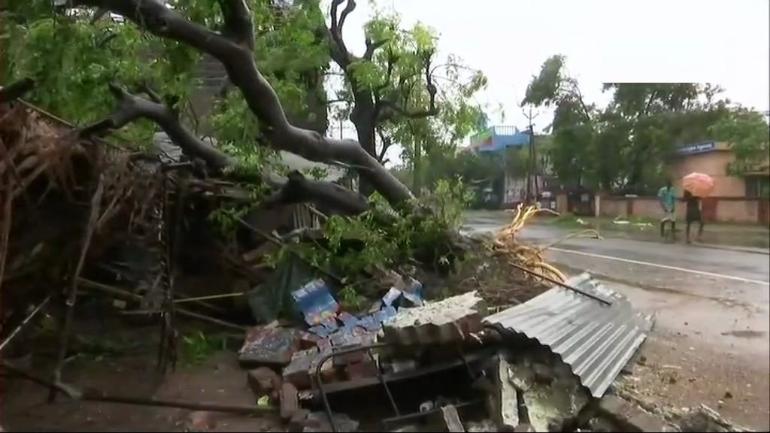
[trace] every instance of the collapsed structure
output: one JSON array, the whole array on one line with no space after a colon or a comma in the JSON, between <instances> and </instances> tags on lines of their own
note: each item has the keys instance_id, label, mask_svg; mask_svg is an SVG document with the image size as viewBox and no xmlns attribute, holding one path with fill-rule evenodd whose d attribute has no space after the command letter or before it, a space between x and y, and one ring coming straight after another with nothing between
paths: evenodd
<instances>
[{"instance_id":1,"label":"collapsed structure","mask_svg":"<svg viewBox=\"0 0 770 433\"><path fill-rule=\"evenodd\" d=\"M275 411L292 431L352 431L357 429L479 431L513 430L563 431L641 428L616 415L629 408L607 398L613 382L649 334L654 320L635 312L624 296L599 284L587 274L565 280L560 272L542 261L542 252L515 243L515 235L534 210L521 210L490 248L514 268L539 276L527 284L542 287L541 279L555 284L530 300L510 295L494 296L495 306L482 290L430 301L421 282L409 275L390 275L380 298L367 310L356 315L341 308L331 283L315 275L287 272L279 285L265 277L271 274L260 257L281 239L272 230L292 231L297 226L296 205L264 210L247 225L261 238L248 244L251 250L234 252L220 242L207 226L207 211L228 201L245 199L236 185L217 179L190 175L192 164L173 158L169 162L101 140L83 140L70 124L23 102L3 105L0 99L0 193L0 292L2 296L2 365L6 371L47 385L56 394L83 400L182 407L249 414ZM181 316L244 333L239 359L255 399L239 407L129 397L78 389L62 380L63 361L67 354L78 299L86 293L105 294L115 308L160 324L159 370L174 368L178 348L177 321ZM9 361L21 345L24 329L51 304L63 305L57 362L50 377L42 377ZM290 302L297 313L295 319L248 328L232 321L212 299L246 297L251 318L271 322L270 302ZM217 275L219 293L182 293L174 281L193 273ZM636 408L650 425L669 428L671 424ZM245 283L241 291L231 291L234 281ZM518 305L500 307L501 298Z\"/></svg>"}]
</instances>

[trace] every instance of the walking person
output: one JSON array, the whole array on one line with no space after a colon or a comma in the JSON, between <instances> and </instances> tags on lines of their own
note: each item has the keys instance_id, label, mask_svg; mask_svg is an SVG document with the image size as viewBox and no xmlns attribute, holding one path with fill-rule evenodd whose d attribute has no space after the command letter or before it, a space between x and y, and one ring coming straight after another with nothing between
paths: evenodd
<instances>
[{"instance_id":1,"label":"walking person","mask_svg":"<svg viewBox=\"0 0 770 433\"><path fill-rule=\"evenodd\" d=\"M675 216L675 207L676 197L674 188L670 179L668 179L665 187L661 187L658 193L658 198L664 213L660 223L660 231L661 237L665 239L665 226L668 221L671 225L671 237L672 241L675 240L676 221Z\"/></svg>"},{"instance_id":2,"label":"walking person","mask_svg":"<svg viewBox=\"0 0 770 433\"><path fill-rule=\"evenodd\" d=\"M697 236L697 241L700 242L702 237L704 224L702 216L701 199L688 191L684 191L684 198L686 205L686 240L687 244L691 244L690 232L691 224L695 222L699 223L698 235Z\"/></svg>"}]
</instances>

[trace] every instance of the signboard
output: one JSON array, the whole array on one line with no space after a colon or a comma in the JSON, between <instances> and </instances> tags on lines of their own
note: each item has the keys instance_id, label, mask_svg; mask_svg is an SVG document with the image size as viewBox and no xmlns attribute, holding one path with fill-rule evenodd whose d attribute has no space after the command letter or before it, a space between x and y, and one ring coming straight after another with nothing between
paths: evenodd
<instances>
[{"instance_id":1,"label":"signboard","mask_svg":"<svg viewBox=\"0 0 770 433\"><path fill-rule=\"evenodd\" d=\"M708 152L715 149L715 142L710 142L706 143L703 143L692 145L685 146L678 149L677 153L681 155L687 155L698 154Z\"/></svg>"}]
</instances>

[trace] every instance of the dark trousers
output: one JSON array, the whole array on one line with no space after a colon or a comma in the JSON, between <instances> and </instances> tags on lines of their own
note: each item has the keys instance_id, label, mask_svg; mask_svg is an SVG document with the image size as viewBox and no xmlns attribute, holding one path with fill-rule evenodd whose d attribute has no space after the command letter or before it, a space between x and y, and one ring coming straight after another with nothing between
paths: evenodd
<instances>
[{"instance_id":1,"label":"dark trousers","mask_svg":"<svg viewBox=\"0 0 770 433\"><path fill-rule=\"evenodd\" d=\"M699 224L698 235L699 239L702 236L704 225L703 219L700 217L696 218L688 218L686 221L686 237L689 242L690 236L690 230L691 224L696 222Z\"/></svg>"}]
</instances>

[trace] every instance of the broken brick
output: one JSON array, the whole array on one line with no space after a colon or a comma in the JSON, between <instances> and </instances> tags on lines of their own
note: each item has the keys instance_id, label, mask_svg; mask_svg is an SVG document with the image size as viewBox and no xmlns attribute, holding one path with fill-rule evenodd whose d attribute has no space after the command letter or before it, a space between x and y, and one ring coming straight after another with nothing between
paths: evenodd
<instances>
[{"instance_id":1,"label":"broken brick","mask_svg":"<svg viewBox=\"0 0 770 433\"><path fill-rule=\"evenodd\" d=\"M296 352L288 366L283 371L283 380L292 383L296 388L301 390L310 388L313 382L312 379L315 375L318 363L325 355L331 352L331 349L324 351L315 348ZM323 364L321 371L322 378L326 381L332 379L334 375L334 370L331 358Z\"/></svg>"},{"instance_id":2,"label":"broken brick","mask_svg":"<svg viewBox=\"0 0 770 433\"><path fill-rule=\"evenodd\" d=\"M378 375L378 370L377 365L368 358L361 362L351 363L345 366L344 371L347 379L352 380L364 378L375 377Z\"/></svg>"},{"instance_id":3,"label":"broken brick","mask_svg":"<svg viewBox=\"0 0 770 433\"><path fill-rule=\"evenodd\" d=\"M287 382L282 384L280 395L280 414L281 418L287 421L291 419L300 408L297 388L290 383Z\"/></svg>"},{"instance_id":4,"label":"broken brick","mask_svg":"<svg viewBox=\"0 0 770 433\"><path fill-rule=\"evenodd\" d=\"M265 395L268 395L274 398L276 392L280 389L282 382L281 377L275 372L269 368L265 367L261 367L256 369L250 370L247 374L247 383L257 399Z\"/></svg>"},{"instance_id":5,"label":"broken brick","mask_svg":"<svg viewBox=\"0 0 770 433\"><path fill-rule=\"evenodd\" d=\"M244 365L257 367L266 365L277 366L284 366L290 363L293 355L299 348L300 343L299 334L293 329L266 327L255 327L248 330L244 344L239 352L239 362Z\"/></svg>"}]
</instances>

